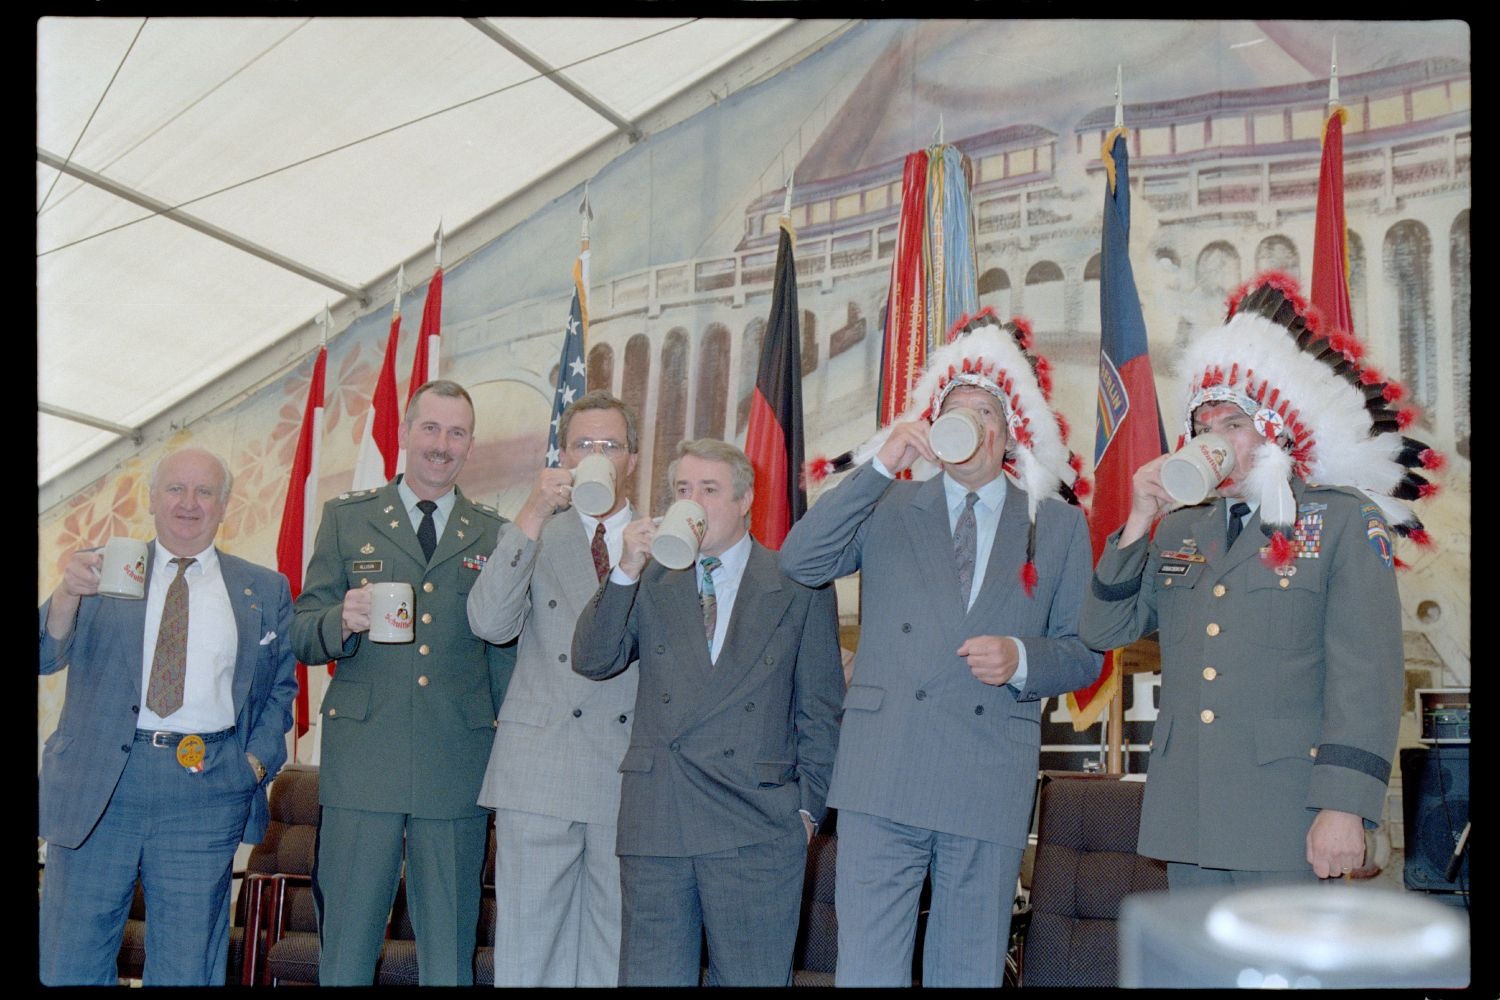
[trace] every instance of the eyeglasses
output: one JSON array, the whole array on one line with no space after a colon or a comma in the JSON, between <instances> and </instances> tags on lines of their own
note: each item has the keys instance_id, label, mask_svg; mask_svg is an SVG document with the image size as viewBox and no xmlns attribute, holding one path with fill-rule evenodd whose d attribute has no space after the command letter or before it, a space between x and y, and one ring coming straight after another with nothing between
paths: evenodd
<instances>
[{"instance_id":1,"label":"eyeglasses","mask_svg":"<svg viewBox=\"0 0 1500 1000\"><path fill-rule=\"evenodd\" d=\"M596 452L601 453L608 457L616 455L626 450L626 445L610 439L601 439L583 438L572 442L568 445L568 449L579 453Z\"/></svg>"}]
</instances>

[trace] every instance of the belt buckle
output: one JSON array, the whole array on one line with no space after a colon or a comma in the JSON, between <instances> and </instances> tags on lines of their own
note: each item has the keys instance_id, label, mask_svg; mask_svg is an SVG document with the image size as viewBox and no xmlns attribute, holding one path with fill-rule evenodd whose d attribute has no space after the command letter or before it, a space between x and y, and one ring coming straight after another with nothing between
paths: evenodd
<instances>
[{"instance_id":1,"label":"belt buckle","mask_svg":"<svg viewBox=\"0 0 1500 1000\"><path fill-rule=\"evenodd\" d=\"M158 748L170 748L174 744L167 742L162 741L169 738L181 735L168 731L154 731L151 740L151 746Z\"/></svg>"}]
</instances>

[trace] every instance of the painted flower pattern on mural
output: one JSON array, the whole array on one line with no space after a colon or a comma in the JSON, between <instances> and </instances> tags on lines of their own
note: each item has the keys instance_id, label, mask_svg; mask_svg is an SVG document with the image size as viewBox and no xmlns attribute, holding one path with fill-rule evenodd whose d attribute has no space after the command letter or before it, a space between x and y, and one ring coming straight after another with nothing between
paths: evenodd
<instances>
[{"instance_id":1,"label":"painted flower pattern on mural","mask_svg":"<svg viewBox=\"0 0 1500 1000\"><path fill-rule=\"evenodd\" d=\"M101 546L113 535L129 535L145 539L150 533L148 471L142 462L132 462L118 475L110 476L66 501L66 511L51 538L38 538L44 550L41 565L52 567L60 579L62 565L68 555L79 549Z\"/></svg>"}]
</instances>

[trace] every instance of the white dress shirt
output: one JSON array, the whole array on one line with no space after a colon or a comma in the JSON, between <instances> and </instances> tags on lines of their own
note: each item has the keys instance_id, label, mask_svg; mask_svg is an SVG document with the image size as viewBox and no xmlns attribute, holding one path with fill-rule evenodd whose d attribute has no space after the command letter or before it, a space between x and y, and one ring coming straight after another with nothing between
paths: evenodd
<instances>
[{"instance_id":1,"label":"white dress shirt","mask_svg":"<svg viewBox=\"0 0 1500 1000\"><path fill-rule=\"evenodd\" d=\"M451 487L446 493L435 501L436 505L433 515L435 537L439 542L443 537L447 521L456 503L456 490ZM418 530L425 514L416 506L421 500L405 482L404 477L398 484L398 493L406 510L414 533Z\"/></svg>"},{"instance_id":2,"label":"white dress shirt","mask_svg":"<svg viewBox=\"0 0 1500 1000\"><path fill-rule=\"evenodd\" d=\"M722 564L714 570L713 577L716 605L716 625L714 639L710 647L710 660L716 663L722 650L739 588L751 549L751 540L748 530L739 540L719 555ZM704 556L700 553L696 567L699 594L704 592L702 560Z\"/></svg>"},{"instance_id":3,"label":"white dress shirt","mask_svg":"<svg viewBox=\"0 0 1500 1000\"><path fill-rule=\"evenodd\" d=\"M235 619L216 550L211 546L198 554L183 575L188 588L189 614L183 701L177 710L163 719L145 705L167 591L179 569L170 561L175 557L157 541L145 607L142 665L141 702L137 726L142 729L192 733L215 733L235 725L232 685L238 640Z\"/></svg>"}]
</instances>

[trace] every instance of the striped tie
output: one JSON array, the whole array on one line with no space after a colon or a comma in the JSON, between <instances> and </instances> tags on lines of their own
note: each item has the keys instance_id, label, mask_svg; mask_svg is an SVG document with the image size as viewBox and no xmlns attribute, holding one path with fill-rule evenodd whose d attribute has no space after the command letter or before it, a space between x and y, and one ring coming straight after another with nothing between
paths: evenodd
<instances>
[{"instance_id":1,"label":"striped tie","mask_svg":"<svg viewBox=\"0 0 1500 1000\"><path fill-rule=\"evenodd\" d=\"M147 690L146 706L158 716L164 718L178 710L183 703L188 629L189 595L184 574L195 558L172 558L171 562L178 565L177 574L168 587L159 627L158 637Z\"/></svg>"},{"instance_id":2,"label":"striped tie","mask_svg":"<svg viewBox=\"0 0 1500 1000\"><path fill-rule=\"evenodd\" d=\"M712 650L717 624L717 610L715 590L712 574L721 564L721 559L709 555L701 560L703 570L701 599L706 636L711 651Z\"/></svg>"},{"instance_id":3,"label":"striped tie","mask_svg":"<svg viewBox=\"0 0 1500 1000\"><path fill-rule=\"evenodd\" d=\"M966 494L966 506L957 521L954 531L954 554L958 577L961 600L965 609L969 606L970 596L977 556L977 525L974 507L979 498L977 493L972 491Z\"/></svg>"}]
</instances>

